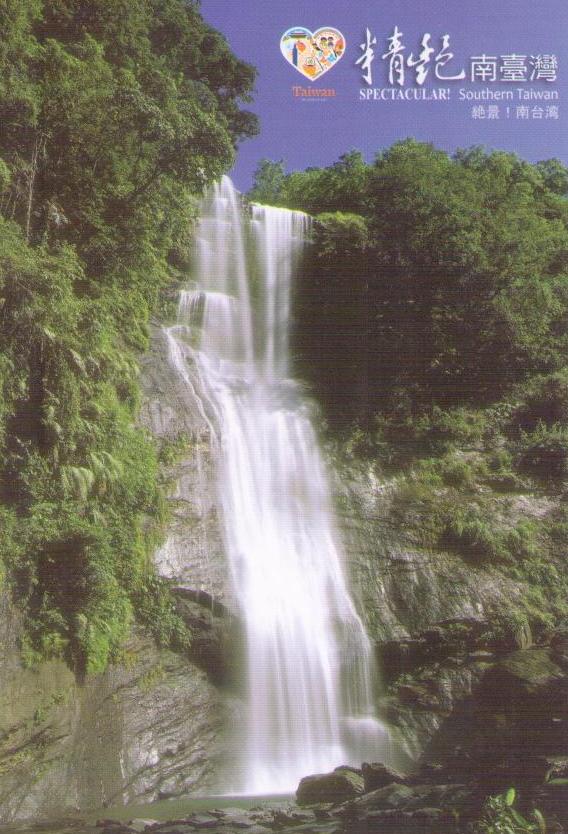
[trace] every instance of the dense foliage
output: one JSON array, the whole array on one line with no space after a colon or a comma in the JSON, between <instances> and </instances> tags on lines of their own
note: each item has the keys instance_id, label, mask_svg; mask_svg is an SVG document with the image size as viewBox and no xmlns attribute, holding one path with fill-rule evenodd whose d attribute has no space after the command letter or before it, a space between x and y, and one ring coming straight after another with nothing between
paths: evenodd
<instances>
[{"instance_id":1,"label":"dense foliage","mask_svg":"<svg viewBox=\"0 0 568 834\"><path fill-rule=\"evenodd\" d=\"M568 339L568 203L568 172L555 159L532 165L507 152L486 153L477 147L451 156L426 144L407 139L380 153L370 165L357 152L348 153L330 168L285 174L282 163L262 162L250 197L304 210L316 216L315 235L297 305L299 364L307 376L315 368L311 381L328 403L330 419L370 421L377 414L408 418L436 406L441 408L495 402L516 383L533 375L553 373L566 366Z\"/></svg>"},{"instance_id":2,"label":"dense foliage","mask_svg":"<svg viewBox=\"0 0 568 834\"><path fill-rule=\"evenodd\" d=\"M380 480L392 479L384 522L408 548L453 552L474 569L490 570L518 585L518 610L509 613L539 631L568 616L567 519L562 503L568 482L568 171L556 159L530 165L511 153L461 149L452 156L409 138L378 154L372 165L352 151L330 167L286 174L282 162L261 162L250 198L307 211L314 216L313 237L296 290L294 343L298 369L323 404L339 466L347 454L348 465L374 467Z\"/></svg>"},{"instance_id":3,"label":"dense foliage","mask_svg":"<svg viewBox=\"0 0 568 834\"><path fill-rule=\"evenodd\" d=\"M255 71L235 58L221 35L206 25L194 0L5 0L0 9L0 367L1 524L0 553L6 578L27 612L27 656L65 655L80 672L102 670L128 628L140 599L145 599L142 619L162 613L167 626L159 630L174 634L179 627L158 584L151 576L147 557L162 516L156 449L135 423L138 400L136 354L147 345L147 323L162 288L184 269L189 248L190 219L203 186L230 166L237 141L255 131L255 118L238 106L249 98ZM141 590L154 595L151 605Z\"/></svg>"}]
</instances>

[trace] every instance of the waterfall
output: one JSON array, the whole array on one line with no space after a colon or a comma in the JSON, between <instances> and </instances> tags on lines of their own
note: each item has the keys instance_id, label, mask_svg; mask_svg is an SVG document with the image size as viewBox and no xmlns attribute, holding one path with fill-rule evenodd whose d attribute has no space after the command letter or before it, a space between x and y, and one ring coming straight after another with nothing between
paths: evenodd
<instances>
[{"instance_id":1,"label":"waterfall","mask_svg":"<svg viewBox=\"0 0 568 834\"><path fill-rule=\"evenodd\" d=\"M242 734L242 779L236 789L255 794L294 791L301 776L382 757L386 734L373 712L373 669L370 644L348 591L328 479L307 403L298 384L290 377L289 332L291 282L309 227L309 217L303 213L253 204L248 213L227 177L206 196L197 230L196 284L181 293L177 324L168 331L170 358L184 384L195 388L210 426L218 470L218 498L228 562L246 627L248 712ZM193 364L194 378L189 378L188 363Z\"/></svg>"}]
</instances>

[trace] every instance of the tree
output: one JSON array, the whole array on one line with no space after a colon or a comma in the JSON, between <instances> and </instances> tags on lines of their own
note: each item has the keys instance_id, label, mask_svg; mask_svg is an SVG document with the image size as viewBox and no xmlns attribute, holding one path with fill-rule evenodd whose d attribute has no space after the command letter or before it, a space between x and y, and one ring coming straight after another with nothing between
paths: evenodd
<instances>
[{"instance_id":1,"label":"tree","mask_svg":"<svg viewBox=\"0 0 568 834\"><path fill-rule=\"evenodd\" d=\"M280 205L283 198L282 190L285 178L284 164L283 160L275 162L263 158L259 163L254 175L254 183L252 188L248 194L249 199L254 202L258 202L270 205Z\"/></svg>"}]
</instances>

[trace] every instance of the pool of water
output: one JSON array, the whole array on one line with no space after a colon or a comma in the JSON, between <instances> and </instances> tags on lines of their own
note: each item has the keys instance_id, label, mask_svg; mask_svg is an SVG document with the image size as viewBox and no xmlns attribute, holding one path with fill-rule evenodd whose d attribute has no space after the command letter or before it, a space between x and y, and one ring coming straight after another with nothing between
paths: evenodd
<instances>
[{"instance_id":1,"label":"pool of water","mask_svg":"<svg viewBox=\"0 0 568 834\"><path fill-rule=\"evenodd\" d=\"M38 821L24 821L0 825L0 834L91 834L100 834L101 828L95 825L101 819L108 820L126 821L137 819L161 821L178 820L197 812L204 812L212 809L235 808L248 809L258 807L276 807L280 805L289 805L294 799L293 795L281 795L267 796L225 796L187 797L163 800L147 804L136 804L95 809L73 814L65 814Z\"/></svg>"}]
</instances>

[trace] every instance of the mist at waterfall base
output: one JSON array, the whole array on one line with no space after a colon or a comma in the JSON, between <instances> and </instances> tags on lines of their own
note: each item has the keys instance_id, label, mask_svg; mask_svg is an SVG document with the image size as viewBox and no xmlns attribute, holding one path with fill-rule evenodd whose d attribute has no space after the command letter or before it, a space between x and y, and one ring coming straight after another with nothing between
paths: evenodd
<instances>
[{"instance_id":1,"label":"mist at waterfall base","mask_svg":"<svg viewBox=\"0 0 568 834\"><path fill-rule=\"evenodd\" d=\"M195 284L181 293L177 324L167 330L170 359L184 385L189 387L209 428L217 469L217 494L227 559L246 630L246 672L247 714L236 740L237 760L226 791L257 794L293 792L302 776L333 770L336 766L385 759L389 738L373 709L374 668L370 643L349 594L343 569L340 537L336 525L326 470L311 419L309 403L290 374L289 328L292 280L309 230L310 220L304 213L257 205L246 207L226 176L204 199L196 236Z\"/></svg>"}]
</instances>

